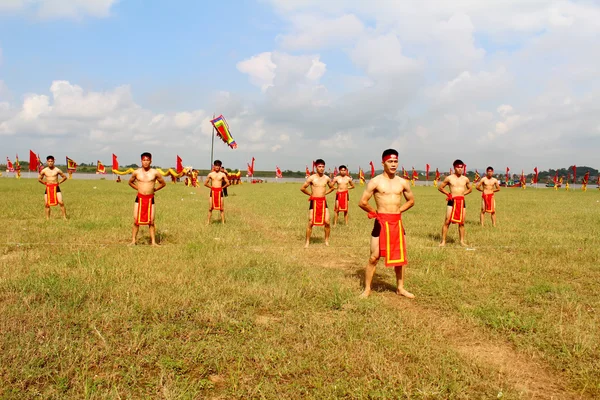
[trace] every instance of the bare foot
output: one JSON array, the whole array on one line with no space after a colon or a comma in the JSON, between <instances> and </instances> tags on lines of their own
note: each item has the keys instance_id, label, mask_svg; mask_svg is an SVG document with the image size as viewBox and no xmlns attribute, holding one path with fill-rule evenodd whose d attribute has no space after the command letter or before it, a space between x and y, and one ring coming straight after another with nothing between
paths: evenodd
<instances>
[{"instance_id":1,"label":"bare foot","mask_svg":"<svg viewBox=\"0 0 600 400\"><path fill-rule=\"evenodd\" d=\"M365 289L361 295L360 294L359 298L363 298L363 299L368 297L370 295L371 291L369 288L369 290Z\"/></svg>"},{"instance_id":2,"label":"bare foot","mask_svg":"<svg viewBox=\"0 0 600 400\"><path fill-rule=\"evenodd\" d=\"M305 249L309 247L309 242L306 242L304 247Z\"/></svg>"},{"instance_id":3,"label":"bare foot","mask_svg":"<svg viewBox=\"0 0 600 400\"><path fill-rule=\"evenodd\" d=\"M329 242L327 241L325 241L325 246L329 246Z\"/></svg>"},{"instance_id":4,"label":"bare foot","mask_svg":"<svg viewBox=\"0 0 600 400\"><path fill-rule=\"evenodd\" d=\"M445 242L441 242L439 245L439 247L444 247L446 243Z\"/></svg>"},{"instance_id":5,"label":"bare foot","mask_svg":"<svg viewBox=\"0 0 600 400\"><path fill-rule=\"evenodd\" d=\"M406 290L402 288L400 289L398 289L396 293L399 295L406 297L410 299L414 299L415 297L416 296Z\"/></svg>"},{"instance_id":6,"label":"bare foot","mask_svg":"<svg viewBox=\"0 0 600 400\"><path fill-rule=\"evenodd\" d=\"M136 246L136 242L134 241L128 244L129 247L134 246Z\"/></svg>"},{"instance_id":7,"label":"bare foot","mask_svg":"<svg viewBox=\"0 0 600 400\"><path fill-rule=\"evenodd\" d=\"M460 242L460 245L463 247L467 247L468 245L464 242Z\"/></svg>"},{"instance_id":8,"label":"bare foot","mask_svg":"<svg viewBox=\"0 0 600 400\"><path fill-rule=\"evenodd\" d=\"M151 243L151 246L154 247L160 247L160 245L156 243Z\"/></svg>"}]
</instances>

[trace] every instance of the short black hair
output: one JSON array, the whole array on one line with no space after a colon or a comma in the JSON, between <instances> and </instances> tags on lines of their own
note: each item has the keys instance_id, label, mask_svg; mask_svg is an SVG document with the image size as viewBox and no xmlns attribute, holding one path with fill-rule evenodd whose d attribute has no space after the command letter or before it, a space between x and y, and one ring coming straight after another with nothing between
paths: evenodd
<instances>
[{"instance_id":1,"label":"short black hair","mask_svg":"<svg viewBox=\"0 0 600 400\"><path fill-rule=\"evenodd\" d=\"M219 160L214 160L213 164L214 166L218 166L220 167L222 166L222 162Z\"/></svg>"},{"instance_id":2,"label":"short black hair","mask_svg":"<svg viewBox=\"0 0 600 400\"><path fill-rule=\"evenodd\" d=\"M489 166L486 168L486 171L491 171L489 170L494 171L493 167Z\"/></svg>"},{"instance_id":3,"label":"short black hair","mask_svg":"<svg viewBox=\"0 0 600 400\"><path fill-rule=\"evenodd\" d=\"M340 165L339 168L339 170L346 169L347 171L347 167L344 165Z\"/></svg>"},{"instance_id":4,"label":"short black hair","mask_svg":"<svg viewBox=\"0 0 600 400\"><path fill-rule=\"evenodd\" d=\"M382 159L390 155L395 155L397 158L399 154L397 150L393 149L386 149L382 154Z\"/></svg>"},{"instance_id":5,"label":"short black hair","mask_svg":"<svg viewBox=\"0 0 600 400\"><path fill-rule=\"evenodd\" d=\"M456 159L453 163L453 167L456 167L458 165L463 165L464 167L464 162L462 160L458 159Z\"/></svg>"},{"instance_id":6,"label":"short black hair","mask_svg":"<svg viewBox=\"0 0 600 400\"><path fill-rule=\"evenodd\" d=\"M318 159L315 161L315 165L325 165L325 161L322 159Z\"/></svg>"},{"instance_id":7,"label":"short black hair","mask_svg":"<svg viewBox=\"0 0 600 400\"><path fill-rule=\"evenodd\" d=\"M54 160L54 156L50 155L49 154L46 158L47 162L49 160Z\"/></svg>"},{"instance_id":8,"label":"short black hair","mask_svg":"<svg viewBox=\"0 0 600 400\"><path fill-rule=\"evenodd\" d=\"M145 152L141 154L141 159L145 158L143 157L147 157L151 159L152 159L152 157L151 153L147 152Z\"/></svg>"}]
</instances>

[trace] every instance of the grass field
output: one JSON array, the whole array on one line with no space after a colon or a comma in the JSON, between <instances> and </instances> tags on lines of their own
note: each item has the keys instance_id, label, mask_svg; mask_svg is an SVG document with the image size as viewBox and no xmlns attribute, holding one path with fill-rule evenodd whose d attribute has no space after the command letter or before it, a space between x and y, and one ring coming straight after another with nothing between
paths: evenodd
<instances>
[{"instance_id":1,"label":"grass field","mask_svg":"<svg viewBox=\"0 0 600 400\"><path fill-rule=\"evenodd\" d=\"M43 187L33 179L0 179L0 398L155 398L178 399L211 398L594 398L600 397L600 192L504 189L497 194L498 228L479 227L479 194L467 196L467 250L458 246L458 230L452 225L446 249L437 249L445 207L445 197L432 187L415 187L416 206L403 217L408 241L409 266L406 287L418 297L413 301L394 295L394 272L380 264L374 282L375 293L367 300L359 300L372 223L357 206L361 188L351 192L350 225L332 228L331 247L324 247L322 228L315 228L310 249L303 249L308 203L298 184L243 185L231 188L226 202L228 223L205 226L208 191L170 184L157 195L157 229L160 248L150 248L147 228L141 227L138 247L129 247L134 190L110 181L67 181L62 188L69 219L64 221L55 207L50 222L43 219Z\"/></svg>"}]
</instances>

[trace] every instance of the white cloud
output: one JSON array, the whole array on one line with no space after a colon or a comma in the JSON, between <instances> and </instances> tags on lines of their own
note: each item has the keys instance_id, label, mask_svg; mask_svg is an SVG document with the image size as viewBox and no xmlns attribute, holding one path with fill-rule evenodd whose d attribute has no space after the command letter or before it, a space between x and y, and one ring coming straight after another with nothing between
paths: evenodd
<instances>
[{"instance_id":1,"label":"white cloud","mask_svg":"<svg viewBox=\"0 0 600 400\"><path fill-rule=\"evenodd\" d=\"M272 62L272 54L269 52L265 52L240 62L237 65L237 69L241 72L249 75L251 83L260 87L264 92L268 88L273 85L273 81L275 77L275 70L277 66Z\"/></svg>"},{"instance_id":2,"label":"white cloud","mask_svg":"<svg viewBox=\"0 0 600 400\"><path fill-rule=\"evenodd\" d=\"M112 7L119 0L2 0L0 3L0 13L21 13L34 15L42 19L58 19L62 18L79 20L87 16L100 18L109 16Z\"/></svg>"},{"instance_id":3,"label":"white cloud","mask_svg":"<svg viewBox=\"0 0 600 400\"><path fill-rule=\"evenodd\" d=\"M325 47L348 45L364 31L364 25L355 15L347 14L337 17L329 19L319 15L305 14L300 14L292 17L290 22L292 23L292 33L283 35L278 38L282 48L292 50L304 50L321 49Z\"/></svg>"}]
</instances>

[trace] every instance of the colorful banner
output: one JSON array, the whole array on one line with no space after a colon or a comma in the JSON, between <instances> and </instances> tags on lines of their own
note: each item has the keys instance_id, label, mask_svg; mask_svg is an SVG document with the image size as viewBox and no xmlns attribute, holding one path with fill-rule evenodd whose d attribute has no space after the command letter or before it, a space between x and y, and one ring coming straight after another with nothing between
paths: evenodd
<instances>
[{"instance_id":1,"label":"colorful banner","mask_svg":"<svg viewBox=\"0 0 600 400\"><path fill-rule=\"evenodd\" d=\"M370 179L373 179L375 176L375 169L374 165L372 161L370 161L371 173Z\"/></svg>"},{"instance_id":2,"label":"colorful banner","mask_svg":"<svg viewBox=\"0 0 600 400\"><path fill-rule=\"evenodd\" d=\"M220 116L210 121L215 129L217 134L225 143L229 145L230 148L235 149L237 148L237 145L231 134L228 124L222 114Z\"/></svg>"},{"instance_id":3,"label":"colorful banner","mask_svg":"<svg viewBox=\"0 0 600 400\"><path fill-rule=\"evenodd\" d=\"M37 171L38 167L38 158L36 154L31 150L30 151L29 170L30 171Z\"/></svg>"},{"instance_id":4,"label":"colorful banner","mask_svg":"<svg viewBox=\"0 0 600 400\"><path fill-rule=\"evenodd\" d=\"M118 171L119 167L118 160L117 161L117 157L113 152L112 157L112 168L113 172L116 171Z\"/></svg>"},{"instance_id":5,"label":"colorful banner","mask_svg":"<svg viewBox=\"0 0 600 400\"><path fill-rule=\"evenodd\" d=\"M7 156L7 172L15 172L13 164L9 158Z\"/></svg>"},{"instance_id":6,"label":"colorful banner","mask_svg":"<svg viewBox=\"0 0 600 400\"><path fill-rule=\"evenodd\" d=\"M334 177L338 175L338 171L337 167L338 166L334 167L333 176Z\"/></svg>"},{"instance_id":7,"label":"colorful banner","mask_svg":"<svg viewBox=\"0 0 600 400\"><path fill-rule=\"evenodd\" d=\"M305 175L307 179L311 174L309 169L307 165L306 168Z\"/></svg>"},{"instance_id":8,"label":"colorful banner","mask_svg":"<svg viewBox=\"0 0 600 400\"><path fill-rule=\"evenodd\" d=\"M510 170L508 166L506 169L506 184L508 187L508 182L510 179L509 172Z\"/></svg>"},{"instance_id":9,"label":"colorful banner","mask_svg":"<svg viewBox=\"0 0 600 400\"><path fill-rule=\"evenodd\" d=\"M365 178L363 170L359 166L359 181L360 185L364 185L365 183Z\"/></svg>"},{"instance_id":10,"label":"colorful banner","mask_svg":"<svg viewBox=\"0 0 600 400\"><path fill-rule=\"evenodd\" d=\"M275 169L276 174L276 178L280 179L283 178L282 172L278 166L276 166L276 171Z\"/></svg>"},{"instance_id":11,"label":"colorful banner","mask_svg":"<svg viewBox=\"0 0 600 400\"><path fill-rule=\"evenodd\" d=\"M426 164L426 181L430 180L429 179L430 165L428 164Z\"/></svg>"},{"instance_id":12,"label":"colorful banner","mask_svg":"<svg viewBox=\"0 0 600 400\"><path fill-rule=\"evenodd\" d=\"M76 162L68 157L66 157L67 170L70 172L75 172L77 167L77 166Z\"/></svg>"},{"instance_id":13,"label":"colorful banner","mask_svg":"<svg viewBox=\"0 0 600 400\"><path fill-rule=\"evenodd\" d=\"M96 174L106 174L106 169L102 162L99 160L97 160L97 167Z\"/></svg>"},{"instance_id":14,"label":"colorful banner","mask_svg":"<svg viewBox=\"0 0 600 400\"><path fill-rule=\"evenodd\" d=\"M538 169L536 166L534 169L534 173L535 175L533 181L534 184L537 184L538 182Z\"/></svg>"},{"instance_id":15,"label":"colorful banner","mask_svg":"<svg viewBox=\"0 0 600 400\"><path fill-rule=\"evenodd\" d=\"M176 171L178 174L182 172L183 170L182 160L178 154L176 157Z\"/></svg>"},{"instance_id":16,"label":"colorful banner","mask_svg":"<svg viewBox=\"0 0 600 400\"><path fill-rule=\"evenodd\" d=\"M577 168L574 164L572 167L573 173L573 181L571 182L576 183L576 174Z\"/></svg>"},{"instance_id":17,"label":"colorful banner","mask_svg":"<svg viewBox=\"0 0 600 400\"><path fill-rule=\"evenodd\" d=\"M412 180L418 180L418 174L416 170L414 169L414 165L412 168Z\"/></svg>"},{"instance_id":18,"label":"colorful banner","mask_svg":"<svg viewBox=\"0 0 600 400\"><path fill-rule=\"evenodd\" d=\"M479 181L481 178L480 174L479 174L477 169L476 168L474 179L474 183L480 182Z\"/></svg>"}]
</instances>

